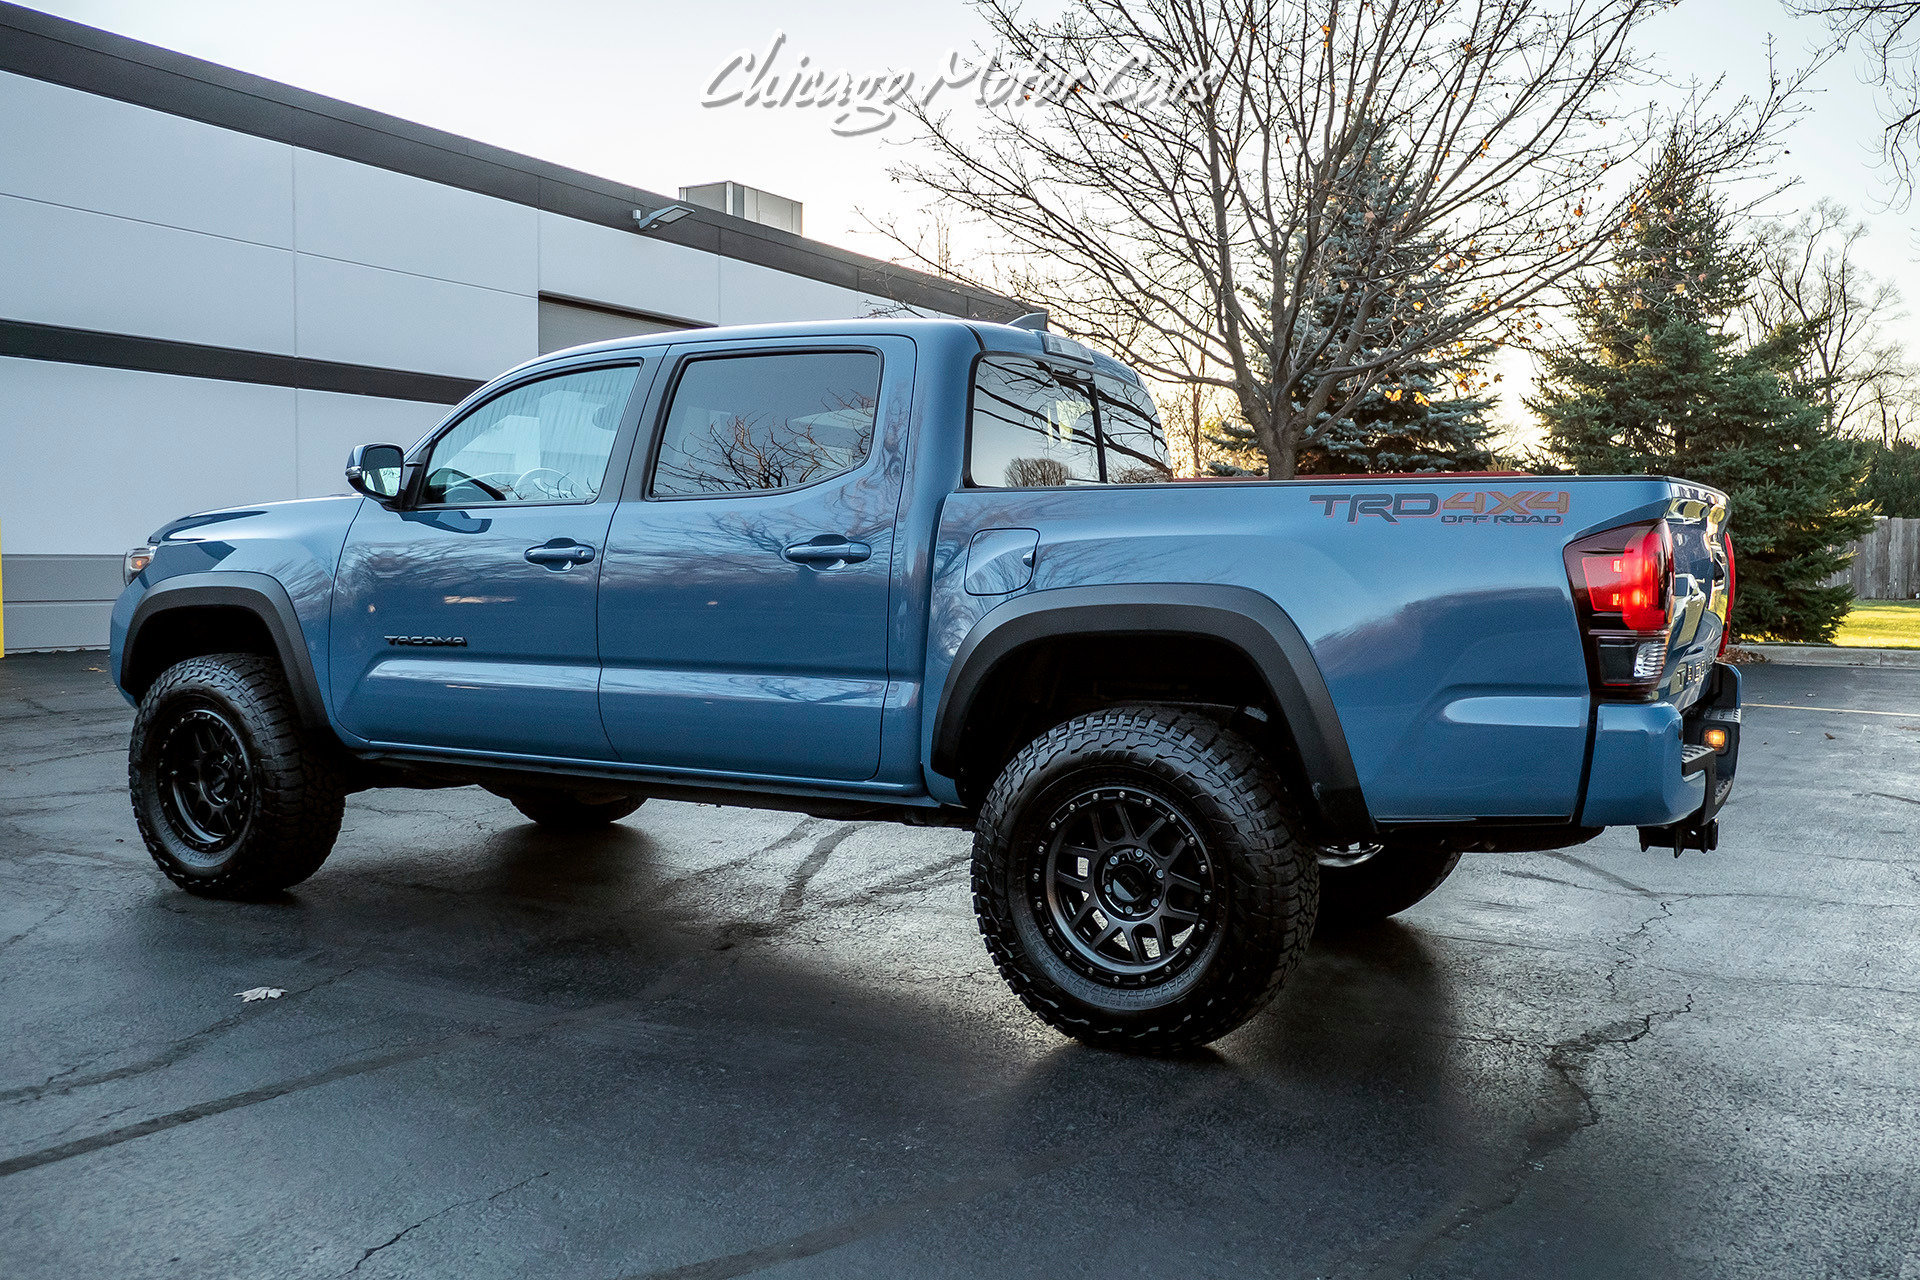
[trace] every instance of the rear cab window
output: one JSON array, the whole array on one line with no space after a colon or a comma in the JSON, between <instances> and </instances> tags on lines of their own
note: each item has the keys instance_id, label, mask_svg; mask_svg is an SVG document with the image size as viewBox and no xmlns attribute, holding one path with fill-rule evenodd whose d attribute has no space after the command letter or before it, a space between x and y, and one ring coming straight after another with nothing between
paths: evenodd
<instances>
[{"instance_id":1,"label":"rear cab window","mask_svg":"<svg viewBox=\"0 0 1920 1280\"><path fill-rule=\"evenodd\" d=\"M970 414L967 483L979 488L1047 488L1094 484L1150 483L1171 479L1164 436L1152 398L1134 382L1105 372L1068 369L1027 357L995 355L982 358L976 365Z\"/></svg>"}]
</instances>

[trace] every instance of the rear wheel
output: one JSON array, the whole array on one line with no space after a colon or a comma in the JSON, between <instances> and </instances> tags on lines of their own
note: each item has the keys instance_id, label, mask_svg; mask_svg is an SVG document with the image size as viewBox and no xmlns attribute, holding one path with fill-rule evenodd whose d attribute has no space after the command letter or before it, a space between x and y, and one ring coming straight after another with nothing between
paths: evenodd
<instances>
[{"instance_id":1,"label":"rear wheel","mask_svg":"<svg viewBox=\"0 0 1920 1280\"><path fill-rule=\"evenodd\" d=\"M1430 895L1450 874L1461 857L1458 851L1388 846L1353 846L1319 851L1321 893L1317 932L1327 936L1383 920L1408 908Z\"/></svg>"},{"instance_id":2,"label":"rear wheel","mask_svg":"<svg viewBox=\"0 0 1920 1280\"><path fill-rule=\"evenodd\" d=\"M989 791L976 828L973 873L976 912L989 953L1016 994L1033 1012L1060 1031L1092 1043L1157 1052L1185 1050L1228 1034L1265 1006L1306 949L1317 901L1317 866L1279 782L1253 747L1206 716L1160 707L1120 707L1060 724L1018 754Z\"/></svg>"},{"instance_id":3,"label":"rear wheel","mask_svg":"<svg viewBox=\"0 0 1920 1280\"><path fill-rule=\"evenodd\" d=\"M130 794L140 833L156 864L175 884L199 894L237 896L282 890L306 879L322 864L336 841L343 814L345 788L333 754L300 724L279 666L255 654L220 654L188 659L166 670L145 693L137 711L129 751Z\"/></svg>"},{"instance_id":4,"label":"rear wheel","mask_svg":"<svg viewBox=\"0 0 1920 1280\"><path fill-rule=\"evenodd\" d=\"M617 792L546 790L517 790L499 793L527 818L541 825L560 830L585 830L607 825L631 814L644 803L646 796Z\"/></svg>"}]
</instances>

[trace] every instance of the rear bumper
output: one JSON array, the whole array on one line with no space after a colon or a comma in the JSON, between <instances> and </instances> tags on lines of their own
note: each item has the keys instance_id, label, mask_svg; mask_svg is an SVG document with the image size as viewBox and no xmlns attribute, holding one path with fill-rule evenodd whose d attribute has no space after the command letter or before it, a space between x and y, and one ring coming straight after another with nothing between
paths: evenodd
<instances>
[{"instance_id":1,"label":"rear bumper","mask_svg":"<svg viewBox=\"0 0 1920 1280\"><path fill-rule=\"evenodd\" d=\"M1704 697L1685 715L1669 704L1601 704L1597 711L1593 753L1586 796L1578 821L1581 826L1616 826L1665 827L1691 819L1702 825L1711 821L1728 794L1738 757L1739 737L1740 679L1737 669L1717 663ZM1725 750L1714 754L1696 746L1707 726L1729 729Z\"/></svg>"}]
</instances>

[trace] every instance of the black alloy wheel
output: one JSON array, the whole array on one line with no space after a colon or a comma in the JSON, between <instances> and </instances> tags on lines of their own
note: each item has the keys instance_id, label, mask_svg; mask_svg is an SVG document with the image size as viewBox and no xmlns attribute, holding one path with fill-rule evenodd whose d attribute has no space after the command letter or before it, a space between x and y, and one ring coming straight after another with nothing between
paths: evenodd
<instances>
[{"instance_id":1,"label":"black alloy wheel","mask_svg":"<svg viewBox=\"0 0 1920 1280\"><path fill-rule=\"evenodd\" d=\"M241 838L252 818L256 793L252 766L237 728L215 708L203 705L183 707L163 730L159 753L161 811L173 834L190 850L203 855L221 855Z\"/></svg>"},{"instance_id":2,"label":"black alloy wheel","mask_svg":"<svg viewBox=\"0 0 1920 1280\"><path fill-rule=\"evenodd\" d=\"M1058 807L1047 822L1047 844L1039 875L1031 876L1030 909L1058 956L1086 976L1115 986L1145 986L1171 978L1192 964L1217 931L1221 917L1216 865L1192 823L1168 801L1137 786L1095 786L1073 795Z\"/></svg>"}]
</instances>

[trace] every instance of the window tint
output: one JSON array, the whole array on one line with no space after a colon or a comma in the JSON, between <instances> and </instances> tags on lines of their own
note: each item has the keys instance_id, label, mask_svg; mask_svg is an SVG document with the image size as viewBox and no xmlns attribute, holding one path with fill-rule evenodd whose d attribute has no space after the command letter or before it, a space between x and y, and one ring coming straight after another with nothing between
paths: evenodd
<instances>
[{"instance_id":1,"label":"window tint","mask_svg":"<svg viewBox=\"0 0 1920 1280\"><path fill-rule=\"evenodd\" d=\"M976 371L971 418L969 476L973 484L990 487L1043 487L1099 482L1099 463L1095 444L1091 389L1083 383L1063 377L1036 361L998 356L980 361Z\"/></svg>"},{"instance_id":2,"label":"window tint","mask_svg":"<svg viewBox=\"0 0 1920 1280\"><path fill-rule=\"evenodd\" d=\"M600 493L620 419L638 370L628 366L569 373L524 385L487 402L455 426L432 447L421 502L465 506L526 502L590 501Z\"/></svg>"},{"instance_id":3,"label":"window tint","mask_svg":"<svg viewBox=\"0 0 1920 1280\"><path fill-rule=\"evenodd\" d=\"M689 362L679 380L663 433L652 488L656 495L720 494L785 489L818 481L853 469L867 457L872 445L881 367L879 356L866 352L833 352L707 358Z\"/></svg>"},{"instance_id":4,"label":"window tint","mask_svg":"<svg viewBox=\"0 0 1920 1280\"><path fill-rule=\"evenodd\" d=\"M1136 384L1102 373L1095 376L1107 483L1160 483L1171 478L1166 442L1152 397Z\"/></svg>"}]
</instances>

